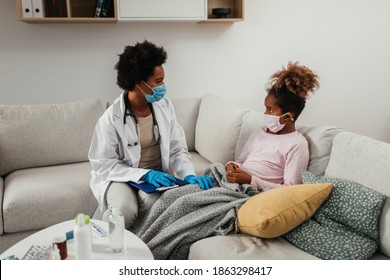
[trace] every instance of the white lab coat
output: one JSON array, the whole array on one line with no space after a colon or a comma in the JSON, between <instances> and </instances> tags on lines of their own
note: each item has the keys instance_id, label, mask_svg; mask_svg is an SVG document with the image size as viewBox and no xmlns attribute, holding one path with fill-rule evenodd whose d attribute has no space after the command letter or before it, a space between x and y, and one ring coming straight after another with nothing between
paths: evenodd
<instances>
[{"instance_id":1,"label":"white lab coat","mask_svg":"<svg viewBox=\"0 0 390 280\"><path fill-rule=\"evenodd\" d=\"M98 217L105 211L107 206L104 197L107 188L110 182L114 181L116 182L139 181L142 176L150 170L138 168L140 160L141 150L140 144L134 145L135 142L139 142L136 129L131 116L127 116L126 123L124 125L124 117L125 111L124 96L125 92L123 92L104 113L98 121L95 128L89 152L89 159L92 166L90 186L94 195L99 203L99 207L93 217ZM186 176L195 173L191 158L187 148L185 135L182 127L178 124L173 106L170 100L164 97L161 101L152 103L156 120L158 124L160 136L160 145L162 165L163 171L182 179Z\"/></svg>"}]
</instances>

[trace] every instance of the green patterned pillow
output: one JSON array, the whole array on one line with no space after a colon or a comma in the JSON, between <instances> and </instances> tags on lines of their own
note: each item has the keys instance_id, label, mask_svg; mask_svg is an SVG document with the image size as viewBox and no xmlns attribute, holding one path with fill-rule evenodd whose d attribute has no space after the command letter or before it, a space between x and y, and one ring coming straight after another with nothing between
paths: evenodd
<instances>
[{"instance_id":1,"label":"green patterned pillow","mask_svg":"<svg viewBox=\"0 0 390 280\"><path fill-rule=\"evenodd\" d=\"M334 187L328 198L321 207L317 213L318 217L316 218L321 219L319 215L324 215L330 219L349 227L353 230L369 237L379 242L379 219L384 201L386 196L374 190L357 183L343 179L324 177L318 177L307 171L302 172L302 179L304 183L318 183L329 182L333 183Z\"/></svg>"},{"instance_id":2,"label":"green patterned pillow","mask_svg":"<svg viewBox=\"0 0 390 280\"><path fill-rule=\"evenodd\" d=\"M349 230L339 224L334 227L325 226L314 219L311 218L290 232L283 236L287 240L302 250L325 260L365 260L370 258L377 250L379 245L376 241Z\"/></svg>"},{"instance_id":3,"label":"green patterned pillow","mask_svg":"<svg viewBox=\"0 0 390 280\"><path fill-rule=\"evenodd\" d=\"M303 183L308 184L331 182L334 186L328 198L311 218L300 226L285 235L284 237L299 248L319 257L323 259L367 259L371 257L379 247L379 219L384 201L385 197L384 195L364 186L354 182L342 179L319 177L305 170L302 174Z\"/></svg>"}]
</instances>

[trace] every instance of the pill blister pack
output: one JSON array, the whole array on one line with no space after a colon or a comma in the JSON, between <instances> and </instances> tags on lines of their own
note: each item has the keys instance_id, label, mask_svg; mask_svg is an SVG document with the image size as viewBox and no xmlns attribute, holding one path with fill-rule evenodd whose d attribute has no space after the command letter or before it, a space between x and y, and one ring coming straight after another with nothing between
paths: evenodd
<instances>
[{"instance_id":1,"label":"pill blister pack","mask_svg":"<svg viewBox=\"0 0 390 280\"><path fill-rule=\"evenodd\" d=\"M3 260L19 260L19 258L18 257L14 255L9 255L11 256L8 256L2 259Z\"/></svg>"},{"instance_id":2,"label":"pill blister pack","mask_svg":"<svg viewBox=\"0 0 390 280\"><path fill-rule=\"evenodd\" d=\"M25 260L45 260L50 259L50 246L44 246L36 245L32 245L22 259Z\"/></svg>"}]
</instances>

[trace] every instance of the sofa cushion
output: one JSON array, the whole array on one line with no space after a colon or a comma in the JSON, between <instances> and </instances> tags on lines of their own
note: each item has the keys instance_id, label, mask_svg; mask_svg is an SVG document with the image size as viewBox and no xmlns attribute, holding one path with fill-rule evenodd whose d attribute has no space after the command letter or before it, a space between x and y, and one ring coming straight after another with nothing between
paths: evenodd
<instances>
[{"instance_id":1,"label":"sofa cushion","mask_svg":"<svg viewBox=\"0 0 390 280\"><path fill-rule=\"evenodd\" d=\"M380 251L390 257L390 171L390 144L386 143L361 135L349 132L342 132L334 138L330 161L325 173L326 176L348 179L361 184L379 192L387 196L385 203L383 207L379 225L380 236L381 242Z\"/></svg>"},{"instance_id":2,"label":"sofa cushion","mask_svg":"<svg viewBox=\"0 0 390 280\"><path fill-rule=\"evenodd\" d=\"M242 123L243 116L248 110L237 107L228 103L221 98L211 94L207 94L202 99L196 126L195 143L195 150L206 159L213 163L226 163L229 161L234 160L236 144L239 136Z\"/></svg>"},{"instance_id":3,"label":"sofa cushion","mask_svg":"<svg viewBox=\"0 0 390 280\"><path fill-rule=\"evenodd\" d=\"M385 196L378 192L354 182L348 180L328 177L318 177L309 172L304 171L302 177L304 183L315 183L330 182L334 185L331 193L328 198L318 210L314 216L284 236L289 241L300 248L323 259L367 259L371 258L378 248L379 242L378 222Z\"/></svg>"},{"instance_id":4,"label":"sofa cushion","mask_svg":"<svg viewBox=\"0 0 390 280\"><path fill-rule=\"evenodd\" d=\"M249 137L256 128L261 127L265 125L264 118L264 114L257 111L251 110L244 115L239 137L237 143L235 151L235 160L239 157L241 152L247 141Z\"/></svg>"},{"instance_id":5,"label":"sofa cushion","mask_svg":"<svg viewBox=\"0 0 390 280\"><path fill-rule=\"evenodd\" d=\"M288 186L277 188L255 195L245 202L240 208L237 214L237 221L240 232L259 237L268 238L278 237L291 230L312 216L328 196L332 188L332 183L322 183L320 184L305 184Z\"/></svg>"},{"instance_id":6,"label":"sofa cushion","mask_svg":"<svg viewBox=\"0 0 390 280\"><path fill-rule=\"evenodd\" d=\"M73 219L79 213L83 213L92 215L96 209L98 204L89 186L91 166L89 162L79 163L27 169L15 171L6 177L5 182L3 208L4 232L9 233L43 228L66 220Z\"/></svg>"},{"instance_id":7,"label":"sofa cushion","mask_svg":"<svg viewBox=\"0 0 390 280\"><path fill-rule=\"evenodd\" d=\"M309 157L308 171L316 175L324 175L327 166L329 162L333 139L342 129L338 128L334 126L323 126L315 127L297 126L297 130L306 138L309 144L310 158Z\"/></svg>"},{"instance_id":8,"label":"sofa cushion","mask_svg":"<svg viewBox=\"0 0 390 280\"><path fill-rule=\"evenodd\" d=\"M0 106L0 152L1 156L0 167L0 175L3 176L13 171L25 168L88 161L88 152L96 122L103 112L103 104L98 100L88 100L64 104L30 105L7 105Z\"/></svg>"},{"instance_id":9,"label":"sofa cushion","mask_svg":"<svg viewBox=\"0 0 390 280\"><path fill-rule=\"evenodd\" d=\"M296 247L285 239L281 238L264 239L243 234L232 234L230 235L216 236L205 238L194 243L190 248L188 259L193 260L318 260L319 258L304 251ZM389 258L379 253L375 253L371 259L380 260L389 260Z\"/></svg>"},{"instance_id":10,"label":"sofa cushion","mask_svg":"<svg viewBox=\"0 0 390 280\"><path fill-rule=\"evenodd\" d=\"M212 163L201 156L199 153L195 152L190 152L192 162L194 166L195 170L195 174L199 176L204 174L206 170Z\"/></svg>"},{"instance_id":11,"label":"sofa cushion","mask_svg":"<svg viewBox=\"0 0 390 280\"><path fill-rule=\"evenodd\" d=\"M263 239L242 234L232 234L234 235L216 236L203 239L198 241L191 246L188 259L193 260L288 260L292 259L305 260L318 259L318 258L301 250L282 238Z\"/></svg>"},{"instance_id":12,"label":"sofa cushion","mask_svg":"<svg viewBox=\"0 0 390 280\"><path fill-rule=\"evenodd\" d=\"M3 201L4 185L4 181L3 177L0 177L0 201ZM3 219L0 219L0 235L3 234ZM1 215L0 217L3 217L2 208L1 206L0 209L0 215Z\"/></svg>"},{"instance_id":13,"label":"sofa cushion","mask_svg":"<svg viewBox=\"0 0 390 280\"><path fill-rule=\"evenodd\" d=\"M201 100L201 98L183 98L179 99L172 100L177 118L178 122L182 126L185 133L188 149L190 151L195 151L195 134L196 122L198 118L199 109Z\"/></svg>"}]
</instances>

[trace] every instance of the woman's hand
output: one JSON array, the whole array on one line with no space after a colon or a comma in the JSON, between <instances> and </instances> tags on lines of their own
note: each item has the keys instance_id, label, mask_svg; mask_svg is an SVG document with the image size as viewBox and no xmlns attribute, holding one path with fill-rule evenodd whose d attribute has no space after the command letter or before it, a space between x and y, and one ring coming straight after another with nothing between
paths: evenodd
<instances>
[{"instance_id":1,"label":"woman's hand","mask_svg":"<svg viewBox=\"0 0 390 280\"><path fill-rule=\"evenodd\" d=\"M239 169L237 165L237 169L231 168L233 169L228 169L228 165L227 167L227 170L226 177L228 181L228 182L232 183L245 184L250 184L251 182L251 175Z\"/></svg>"},{"instance_id":2,"label":"woman's hand","mask_svg":"<svg viewBox=\"0 0 390 280\"><path fill-rule=\"evenodd\" d=\"M202 190L207 190L212 187L213 183L213 179L209 176L201 176L189 175L184 178L184 180L189 184L198 184Z\"/></svg>"},{"instance_id":3,"label":"woman's hand","mask_svg":"<svg viewBox=\"0 0 390 280\"><path fill-rule=\"evenodd\" d=\"M176 184L175 183L176 179L171 175L167 173L162 172L153 170L151 170L149 171L141 177L141 179L155 186L155 187L159 187L164 186L164 187L168 186L172 186Z\"/></svg>"}]
</instances>

